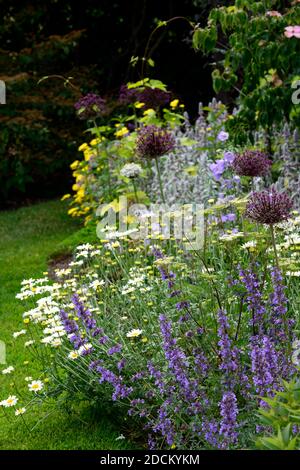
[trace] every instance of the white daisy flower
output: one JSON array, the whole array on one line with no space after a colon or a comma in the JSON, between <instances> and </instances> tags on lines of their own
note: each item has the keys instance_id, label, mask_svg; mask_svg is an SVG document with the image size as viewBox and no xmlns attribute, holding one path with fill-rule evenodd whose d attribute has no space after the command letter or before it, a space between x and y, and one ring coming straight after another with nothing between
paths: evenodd
<instances>
[{"instance_id":1,"label":"white daisy flower","mask_svg":"<svg viewBox=\"0 0 300 470\"><path fill-rule=\"evenodd\" d=\"M78 358L79 357L79 353L76 351L72 351L68 354L68 358L74 360Z\"/></svg>"},{"instance_id":2,"label":"white daisy flower","mask_svg":"<svg viewBox=\"0 0 300 470\"><path fill-rule=\"evenodd\" d=\"M15 411L15 415L17 416L22 415L26 412L26 408L25 407L21 407L23 408L20 408Z\"/></svg>"},{"instance_id":3,"label":"white daisy flower","mask_svg":"<svg viewBox=\"0 0 300 470\"><path fill-rule=\"evenodd\" d=\"M2 373L3 375L10 374L15 370L13 366L11 366L7 367L8 368L2 370Z\"/></svg>"},{"instance_id":4,"label":"white daisy flower","mask_svg":"<svg viewBox=\"0 0 300 470\"><path fill-rule=\"evenodd\" d=\"M16 338L22 335L26 334L27 331L23 329L24 330L17 331L19 332L14 332L13 334L13 338Z\"/></svg>"},{"instance_id":5,"label":"white daisy flower","mask_svg":"<svg viewBox=\"0 0 300 470\"><path fill-rule=\"evenodd\" d=\"M28 385L29 391L35 392L35 393L42 390L44 386L43 382L39 380L34 380L29 384Z\"/></svg>"},{"instance_id":6,"label":"white daisy flower","mask_svg":"<svg viewBox=\"0 0 300 470\"><path fill-rule=\"evenodd\" d=\"M126 336L129 338L135 338L141 335L143 331L144 330L138 329L133 329L127 333Z\"/></svg>"},{"instance_id":7,"label":"white daisy flower","mask_svg":"<svg viewBox=\"0 0 300 470\"><path fill-rule=\"evenodd\" d=\"M8 408L6 407L11 407L15 406L18 401L18 398L16 396L12 395L7 398L7 399L2 401L1 404L3 407Z\"/></svg>"}]
</instances>

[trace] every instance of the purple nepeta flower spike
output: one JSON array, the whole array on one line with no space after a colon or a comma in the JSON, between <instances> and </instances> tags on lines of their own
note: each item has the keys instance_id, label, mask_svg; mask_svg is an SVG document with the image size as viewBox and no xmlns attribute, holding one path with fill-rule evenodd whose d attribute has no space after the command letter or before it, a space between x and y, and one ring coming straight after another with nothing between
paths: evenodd
<instances>
[{"instance_id":1,"label":"purple nepeta flower spike","mask_svg":"<svg viewBox=\"0 0 300 470\"><path fill-rule=\"evenodd\" d=\"M289 340L285 326L288 326L286 317L287 311L287 303L288 301L285 292L286 287L284 286L282 274L278 268L273 268L271 271L271 276L273 288L273 291L270 295L269 299L271 310L271 322L270 326L271 330L271 334L275 341L279 341L280 342Z\"/></svg>"},{"instance_id":2,"label":"purple nepeta flower spike","mask_svg":"<svg viewBox=\"0 0 300 470\"><path fill-rule=\"evenodd\" d=\"M238 411L236 395L230 391L224 393L222 399L220 403L220 413L222 418L220 426L219 434L224 437L223 446L226 448L228 448L230 444L235 444L237 441L237 437L238 435L236 430L237 426L237 419Z\"/></svg>"},{"instance_id":3,"label":"purple nepeta flower spike","mask_svg":"<svg viewBox=\"0 0 300 470\"><path fill-rule=\"evenodd\" d=\"M224 371L225 376L224 383L227 389L232 389L235 383L236 379L236 373L238 369L238 350L232 346L232 343L228 333L229 329L229 325L226 313L221 309L218 314L218 335L219 339L218 343L220 354L221 362L219 366L220 370Z\"/></svg>"},{"instance_id":4,"label":"purple nepeta flower spike","mask_svg":"<svg viewBox=\"0 0 300 470\"><path fill-rule=\"evenodd\" d=\"M241 280L245 287L247 291L246 299L249 313L251 317L250 321L250 325L254 328L258 328L258 332L261 333L263 328L263 324L266 311L262 296L261 286L257 276L252 269L244 270L240 269L239 274Z\"/></svg>"},{"instance_id":5,"label":"purple nepeta flower spike","mask_svg":"<svg viewBox=\"0 0 300 470\"><path fill-rule=\"evenodd\" d=\"M107 352L108 355L112 355L118 353L120 353L122 349L122 345L120 344L118 344L110 348Z\"/></svg>"},{"instance_id":6,"label":"purple nepeta flower spike","mask_svg":"<svg viewBox=\"0 0 300 470\"><path fill-rule=\"evenodd\" d=\"M269 337L265 336L261 337L255 336L251 338L251 368L253 380L257 394L261 396L270 395L274 391L278 377L277 378L279 369L277 353L273 344ZM265 404L262 400L261 405Z\"/></svg>"},{"instance_id":7,"label":"purple nepeta flower spike","mask_svg":"<svg viewBox=\"0 0 300 470\"><path fill-rule=\"evenodd\" d=\"M74 333L79 329L79 328L75 320L69 319L69 315L63 310L60 311L60 316L65 330L67 334Z\"/></svg>"}]
</instances>

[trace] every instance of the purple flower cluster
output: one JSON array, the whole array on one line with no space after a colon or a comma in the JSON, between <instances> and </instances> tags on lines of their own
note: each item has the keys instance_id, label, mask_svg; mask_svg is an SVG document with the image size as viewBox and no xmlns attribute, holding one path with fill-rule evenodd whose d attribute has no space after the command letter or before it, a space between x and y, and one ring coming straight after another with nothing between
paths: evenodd
<instances>
[{"instance_id":1,"label":"purple flower cluster","mask_svg":"<svg viewBox=\"0 0 300 470\"><path fill-rule=\"evenodd\" d=\"M110 348L107 353L109 355L113 355L121 352L122 348L122 345L120 344L116 344L116 345Z\"/></svg>"},{"instance_id":2,"label":"purple flower cluster","mask_svg":"<svg viewBox=\"0 0 300 470\"><path fill-rule=\"evenodd\" d=\"M218 335L219 339L218 343L221 362L219 368L223 371L225 376L224 380L224 384L227 389L232 389L235 383L236 379L236 373L238 369L238 352L237 348L233 347L231 340L229 336L229 325L226 313L222 310L219 310L218 315Z\"/></svg>"},{"instance_id":3,"label":"purple flower cluster","mask_svg":"<svg viewBox=\"0 0 300 470\"><path fill-rule=\"evenodd\" d=\"M79 328L78 325L75 320L69 318L69 315L63 310L60 311L60 316L65 330L67 334L75 333L78 329Z\"/></svg>"},{"instance_id":4,"label":"purple flower cluster","mask_svg":"<svg viewBox=\"0 0 300 470\"><path fill-rule=\"evenodd\" d=\"M120 89L119 102L124 105L138 101L139 102L144 103L146 109L153 108L151 109L156 109L169 103L171 99L171 93L156 88L146 87L139 89L138 88L132 89L128 88L127 85L122 85Z\"/></svg>"},{"instance_id":5,"label":"purple flower cluster","mask_svg":"<svg viewBox=\"0 0 300 470\"><path fill-rule=\"evenodd\" d=\"M79 318L83 325L86 331L90 333L94 337L98 336L101 332L101 329L96 328L96 321L93 317L89 309L86 309L84 305L80 300L77 294L73 294L72 300L75 310L75 315ZM79 331L79 325L74 319L70 319L69 315L63 310L61 310L60 315L64 328L66 332L69 336L70 341L73 345L75 349L78 349L87 342L87 338L82 335ZM83 355L87 354L92 351L87 349L86 353L84 350Z\"/></svg>"},{"instance_id":6,"label":"purple flower cluster","mask_svg":"<svg viewBox=\"0 0 300 470\"><path fill-rule=\"evenodd\" d=\"M248 150L244 152L236 155L232 163L232 166L236 174L240 176L248 176L253 177L266 175L270 169L272 162L265 153L259 151L253 150Z\"/></svg>"},{"instance_id":7,"label":"purple flower cluster","mask_svg":"<svg viewBox=\"0 0 300 470\"><path fill-rule=\"evenodd\" d=\"M248 218L258 223L272 225L284 221L288 219L293 205L292 201L288 195L284 192L278 192L272 188L271 189L252 193L247 204L245 213Z\"/></svg>"},{"instance_id":8,"label":"purple flower cluster","mask_svg":"<svg viewBox=\"0 0 300 470\"><path fill-rule=\"evenodd\" d=\"M88 94L79 99L74 105L75 110L76 108L77 115L80 119L84 120L89 119L94 119L105 113L106 109L106 104L105 100L98 95L93 93L88 93Z\"/></svg>"},{"instance_id":9,"label":"purple flower cluster","mask_svg":"<svg viewBox=\"0 0 300 470\"><path fill-rule=\"evenodd\" d=\"M223 174L227 169L231 167L232 162L233 162L235 157L233 153L228 151L224 152L224 156L223 159L219 159L215 161L215 163L210 164L209 168L213 174L214 178L216 181L220 181L221 178Z\"/></svg>"},{"instance_id":10,"label":"purple flower cluster","mask_svg":"<svg viewBox=\"0 0 300 470\"><path fill-rule=\"evenodd\" d=\"M253 380L257 394L261 396L270 395L276 386L278 375L279 366L278 361L278 356L273 343L269 337L265 335L266 336L253 336L251 339L251 368Z\"/></svg>"},{"instance_id":11,"label":"purple flower cluster","mask_svg":"<svg viewBox=\"0 0 300 470\"><path fill-rule=\"evenodd\" d=\"M165 315L160 315L159 319L160 321L160 328L163 340L163 349L165 353L165 356L168 362L168 366L175 380L179 386L180 392L188 402L197 398L197 390L194 383L191 383L188 376L188 366L189 366L187 358L182 349L177 346L177 341L172 335L172 325L171 321L168 321Z\"/></svg>"},{"instance_id":12,"label":"purple flower cluster","mask_svg":"<svg viewBox=\"0 0 300 470\"><path fill-rule=\"evenodd\" d=\"M219 434L225 438L222 443L224 448L228 448L230 444L235 444L237 440L237 430L236 432L237 424L237 417L238 413L237 400L236 395L232 391L228 391L223 394L222 399L220 403L220 413L222 418L221 420Z\"/></svg>"},{"instance_id":13,"label":"purple flower cluster","mask_svg":"<svg viewBox=\"0 0 300 470\"><path fill-rule=\"evenodd\" d=\"M175 147L175 139L171 133L164 129L154 125L150 125L141 128L138 134L136 145L136 150L139 157L147 159L155 159L164 155L172 151Z\"/></svg>"},{"instance_id":14,"label":"purple flower cluster","mask_svg":"<svg viewBox=\"0 0 300 470\"><path fill-rule=\"evenodd\" d=\"M77 294L74 294L72 298L73 306L74 304L76 314L82 321L87 330L91 330L95 329L96 325L96 321L93 317L89 309L86 309L84 305L80 300Z\"/></svg>"},{"instance_id":15,"label":"purple flower cluster","mask_svg":"<svg viewBox=\"0 0 300 470\"><path fill-rule=\"evenodd\" d=\"M160 432L163 437L165 438L168 445L171 446L173 445L176 435L176 431L173 424L171 419L168 413L168 405L170 404L167 399L161 406L158 411L158 419L156 423L152 427L152 431L153 429L154 433Z\"/></svg>"},{"instance_id":16,"label":"purple flower cluster","mask_svg":"<svg viewBox=\"0 0 300 470\"><path fill-rule=\"evenodd\" d=\"M161 275L161 279L168 282L168 288L170 292L169 297L172 298L178 297L182 295L182 291L178 289L174 289L175 284L176 274L162 266L158 265L158 269ZM185 300L181 300L176 303L176 309L179 310L188 309L190 305L189 301ZM156 247L152 247L152 252L154 256L157 260L165 258L162 252L158 249Z\"/></svg>"},{"instance_id":17,"label":"purple flower cluster","mask_svg":"<svg viewBox=\"0 0 300 470\"><path fill-rule=\"evenodd\" d=\"M122 399L126 398L133 392L133 388L128 386L123 383L123 379L120 375L116 375L115 373L99 364L96 368L96 370L101 376L99 380L99 383L107 382L113 386L112 400L115 401L118 399Z\"/></svg>"},{"instance_id":18,"label":"purple flower cluster","mask_svg":"<svg viewBox=\"0 0 300 470\"><path fill-rule=\"evenodd\" d=\"M244 270L240 269L239 274L240 278L246 289L246 295L247 305L250 316L250 324L255 332L256 328L260 334L262 331L266 313L266 309L264 304L262 291L262 287L256 274L251 267L250 269Z\"/></svg>"},{"instance_id":19,"label":"purple flower cluster","mask_svg":"<svg viewBox=\"0 0 300 470\"><path fill-rule=\"evenodd\" d=\"M275 341L281 342L283 341L290 340L290 338L287 338L288 328L289 325L286 317L287 313L287 298L285 294L285 290L286 288L283 283L283 278L281 273L279 269L276 267L271 270L271 276L273 288L273 291L270 295L269 299L269 303L271 308L271 334Z\"/></svg>"}]
</instances>

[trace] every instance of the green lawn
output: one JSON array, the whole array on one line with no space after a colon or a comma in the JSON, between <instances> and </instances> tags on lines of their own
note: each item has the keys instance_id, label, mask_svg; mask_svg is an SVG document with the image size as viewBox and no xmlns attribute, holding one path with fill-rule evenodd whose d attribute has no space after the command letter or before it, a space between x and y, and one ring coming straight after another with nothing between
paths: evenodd
<instances>
[{"instance_id":1,"label":"green lawn","mask_svg":"<svg viewBox=\"0 0 300 470\"><path fill-rule=\"evenodd\" d=\"M38 365L31 363L24 365L24 361L28 359L23 347L23 339L12 341L12 333L23 328L22 315L24 308L21 301L14 299L20 288L20 282L31 277L41 277L47 268L47 258L65 238L69 236L79 228L76 222L67 215L66 205L58 201L51 201L19 209L15 211L0 212L0 339L6 343L7 355L7 365L0 365L0 372L4 368L11 365L15 367L15 372L10 375L0 375L0 401L7 398L10 393L18 395L17 391L24 386L24 377L28 369L28 375L33 376L35 371L38 375ZM20 418L16 419L11 412L12 421L5 418L0 409L0 449L105 449L121 449L130 448L126 441L115 440L121 432L105 417L95 422L85 421L81 415L68 415L44 404L39 411L31 414L30 411L25 415L27 424L30 429L37 424L39 418L47 415L50 410L54 410L48 417L29 432Z\"/></svg>"}]
</instances>

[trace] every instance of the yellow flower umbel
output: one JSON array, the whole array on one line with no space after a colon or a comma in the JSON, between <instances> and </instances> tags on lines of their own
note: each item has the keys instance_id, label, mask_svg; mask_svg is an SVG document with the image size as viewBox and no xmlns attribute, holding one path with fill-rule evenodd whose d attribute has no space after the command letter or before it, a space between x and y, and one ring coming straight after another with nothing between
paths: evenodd
<instances>
[{"instance_id":1,"label":"yellow flower umbel","mask_svg":"<svg viewBox=\"0 0 300 470\"><path fill-rule=\"evenodd\" d=\"M125 136L126 135L128 135L129 131L127 128L128 127L121 127L123 128L119 129L115 132L115 136L119 138L121 138Z\"/></svg>"},{"instance_id":2,"label":"yellow flower umbel","mask_svg":"<svg viewBox=\"0 0 300 470\"><path fill-rule=\"evenodd\" d=\"M179 104L179 100L177 99L175 99L170 102L170 107L173 109L177 108Z\"/></svg>"}]
</instances>

